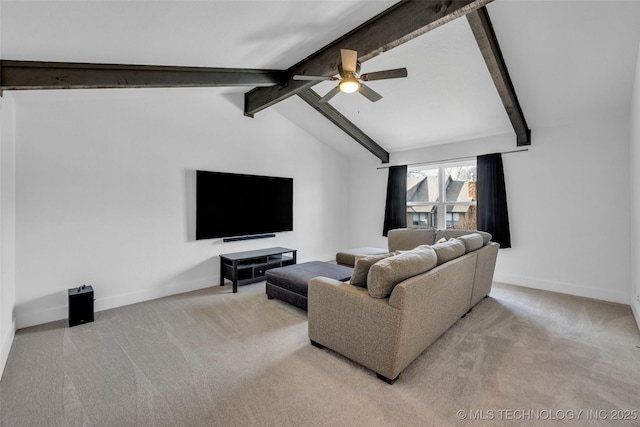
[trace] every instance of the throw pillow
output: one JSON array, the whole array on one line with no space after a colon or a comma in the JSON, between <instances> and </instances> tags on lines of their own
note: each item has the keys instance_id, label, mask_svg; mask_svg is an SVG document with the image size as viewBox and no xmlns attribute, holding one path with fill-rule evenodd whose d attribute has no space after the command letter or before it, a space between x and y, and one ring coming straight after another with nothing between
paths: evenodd
<instances>
[{"instance_id":1,"label":"throw pillow","mask_svg":"<svg viewBox=\"0 0 640 427\"><path fill-rule=\"evenodd\" d=\"M413 276L426 272L436 266L437 258L435 251L429 245L421 245L414 249L397 255L380 260L370 267L367 279L367 285L370 296L374 298L385 298L389 296L397 284Z\"/></svg>"},{"instance_id":2,"label":"throw pillow","mask_svg":"<svg viewBox=\"0 0 640 427\"><path fill-rule=\"evenodd\" d=\"M442 237L449 238L457 238L463 235L474 233L480 234L483 238L483 245L485 245L491 240L492 236L491 234L484 231L477 230L461 229L446 229L444 230L437 230L436 241L440 240Z\"/></svg>"},{"instance_id":3,"label":"throw pillow","mask_svg":"<svg viewBox=\"0 0 640 427\"><path fill-rule=\"evenodd\" d=\"M453 238L445 242L437 244L432 247L436 253L437 259L437 265L440 265L444 263L459 257L465 254L465 247L464 243L460 240Z\"/></svg>"},{"instance_id":4,"label":"throw pillow","mask_svg":"<svg viewBox=\"0 0 640 427\"><path fill-rule=\"evenodd\" d=\"M365 256L359 255L355 257L355 262L354 267L350 281L350 284L361 287L367 287L367 277L370 267L377 262L381 260L389 257L395 255L394 253L387 253L385 254L375 255L371 255Z\"/></svg>"},{"instance_id":5,"label":"throw pillow","mask_svg":"<svg viewBox=\"0 0 640 427\"><path fill-rule=\"evenodd\" d=\"M482 247L484 243L483 238L479 233L473 233L471 234L465 235L457 237L457 239L463 242L465 246L465 251L466 253L477 250Z\"/></svg>"}]
</instances>

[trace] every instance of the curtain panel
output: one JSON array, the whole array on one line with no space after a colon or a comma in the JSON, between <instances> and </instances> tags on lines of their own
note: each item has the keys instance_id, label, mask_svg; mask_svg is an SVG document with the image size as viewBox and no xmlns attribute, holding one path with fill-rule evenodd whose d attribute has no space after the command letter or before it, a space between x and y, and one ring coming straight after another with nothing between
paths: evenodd
<instances>
[{"instance_id":1,"label":"curtain panel","mask_svg":"<svg viewBox=\"0 0 640 427\"><path fill-rule=\"evenodd\" d=\"M383 232L383 236L386 237L389 230L397 228L406 228L406 205L407 201L406 197L407 189L407 165L393 166L389 168L386 202Z\"/></svg>"},{"instance_id":2,"label":"curtain panel","mask_svg":"<svg viewBox=\"0 0 640 427\"><path fill-rule=\"evenodd\" d=\"M477 169L478 173L477 182L477 226L478 230L486 231L492 234L492 240L500 244L500 248L511 248L511 243L505 183L502 158L500 153L477 156Z\"/></svg>"}]
</instances>

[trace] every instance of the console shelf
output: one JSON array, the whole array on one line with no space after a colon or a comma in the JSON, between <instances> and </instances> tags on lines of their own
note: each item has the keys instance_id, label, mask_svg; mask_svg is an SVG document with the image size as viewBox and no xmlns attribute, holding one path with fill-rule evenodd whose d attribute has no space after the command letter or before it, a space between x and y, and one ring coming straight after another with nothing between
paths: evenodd
<instances>
[{"instance_id":1,"label":"console shelf","mask_svg":"<svg viewBox=\"0 0 640 427\"><path fill-rule=\"evenodd\" d=\"M288 248L278 247L264 249L226 254L220 254L220 285L224 286L226 278L233 283L233 292L236 293L238 284L248 283L263 280L267 270L283 266L296 264L296 256L297 250Z\"/></svg>"}]
</instances>

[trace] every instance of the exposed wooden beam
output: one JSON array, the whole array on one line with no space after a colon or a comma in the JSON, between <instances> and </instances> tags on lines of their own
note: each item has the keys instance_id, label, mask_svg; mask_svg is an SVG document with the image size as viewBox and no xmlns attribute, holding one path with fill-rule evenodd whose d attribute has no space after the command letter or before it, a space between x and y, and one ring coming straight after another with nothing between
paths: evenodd
<instances>
[{"instance_id":1,"label":"exposed wooden beam","mask_svg":"<svg viewBox=\"0 0 640 427\"><path fill-rule=\"evenodd\" d=\"M297 92L298 96L323 115L382 161L382 163L389 163L389 153L385 150L333 107L327 103L320 103L321 96L311 89L307 89Z\"/></svg>"},{"instance_id":2,"label":"exposed wooden beam","mask_svg":"<svg viewBox=\"0 0 640 427\"><path fill-rule=\"evenodd\" d=\"M287 70L286 85L257 88L245 94L245 115L251 116L264 109L318 83L313 81L292 81L292 75L299 74L329 76L338 74L338 66L340 62L340 48L346 48L358 51L358 60L363 62L461 16L466 14L487 4L493 0L422 0L416 1L404 0L395 5L336 40Z\"/></svg>"},{"instance_id":3,"label":"exposed wooden beam","mask_svg":"<svg viewBox=\"0 0 640 427\"><path fill-rule=\"evenodd\" d=\"M531 132L527 125L524 115L516 95L515 89L509 75L508 70L500 49L495 32L491 23L487 9L483 7L466 15L471 28L488 68L497 90L517 136L517 146L531 145Z\"/></svg>"},{"instance_id":4,"label":"exposed wooden beam","mask_svg":"<svg viewBox=\"0 0 640 427\"><path fill-rule=\"evenodd\" d=\"M284 71L247 69L191 67L157 66L45 62L17 61L1 60L0 65L0 91L8 90L62 89L108 88L199 87L240 86L265 86L282 84L285 76Z\"/></svg>"}]
</instances>

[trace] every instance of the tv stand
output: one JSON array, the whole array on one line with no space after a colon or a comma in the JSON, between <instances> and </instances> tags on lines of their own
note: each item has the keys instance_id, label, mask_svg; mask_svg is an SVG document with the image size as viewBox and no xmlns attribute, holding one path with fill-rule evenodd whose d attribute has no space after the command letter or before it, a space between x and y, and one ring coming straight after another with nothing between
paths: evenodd
<instances>
[{"instance_id":1,"label":"tv stand","mask_svg":"<svg viewBox=\"0 0 640 427\"><path fill-rule=\"evenodd\" d=\"M220 254L220 286L224 286L226 279L232 281L233 287L233 293L237 292L238 283L243 284L263 280L267 270L283 266L296 264L296 256L297 250L280 247L273 247L264 249L226 254ZM289 252L292 255L286 256Z\"/></svg>"}]
</instances>

